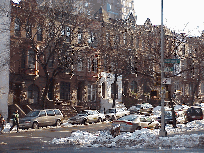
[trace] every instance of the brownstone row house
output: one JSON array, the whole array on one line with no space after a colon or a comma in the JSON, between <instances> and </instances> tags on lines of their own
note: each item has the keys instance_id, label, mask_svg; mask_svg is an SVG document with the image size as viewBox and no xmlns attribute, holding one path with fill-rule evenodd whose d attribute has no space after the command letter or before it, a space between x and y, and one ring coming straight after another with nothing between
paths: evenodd
<instances>
[{"instance_id":1,"label":"brownstone row house","mask_svg":"<svg viewBox=\"0 0 204 153\"><path fill-rule=\"evenodd\" d=\"M110 9L106 10L101 7L91 16L84 12L77 11L72 3L64 2L57 5L51 5L45 0L41 0L33 1L25 0L17 4L11 3L11 13L10 38L11 44L10 59L10 79L9 114L16 108L20 110L22 117L32 109L53 108L57 108L61 109L65 116L70 116L82 109L92 109L103 110L113 106L113 103L119 103L123 102L127 107L144 102L149 102L155 106L160 104L159 92L160 90L160 34L161 26L152 25L150 19L147 19L143 25L137 25L134 13L126 14L125 19L120 19L115 16L111 19L109 15L114 13ZM169 29L164 27L165 58L170 59L178 58L181 62L178 64L166 64L165 67L174 67L174 71L170 72L165 72L165 77L172 77L172 84L168 86L169 96L165 100L173 99L174 103L190 102L195 95L201 99L204 92L202 82L204 78L196 78L187 72L197 68L195 63L203 63L203 58L195 60L195 55L199 51L202 56L202 38L185 38L180 34L176 34ZM187 94L193 87L197 90L191 94ZM199 67L200 73L203 73L203 66ZM131 6L130 3L125 3L126 7ZM189 80L184 79L189 75ZM90 4L83 3L85 6ZM188 50L188 53L182 50ZM187 85L189 90L185 89ZM194 61L189 64L190 60ZM180 92L182 92L183 98Z\"/></svg>"}]
</instances>

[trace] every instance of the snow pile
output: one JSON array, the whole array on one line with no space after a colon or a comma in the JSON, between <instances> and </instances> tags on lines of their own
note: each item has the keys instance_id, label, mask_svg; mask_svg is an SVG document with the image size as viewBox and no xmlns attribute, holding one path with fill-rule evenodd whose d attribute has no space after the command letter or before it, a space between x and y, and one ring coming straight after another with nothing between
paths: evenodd
<instances>
[{"instance_id":1,"label":"snow pile","mask_svg":"<svg viewBox=\"0 0 204 153\"><path fill-rule=\"evenodd\" d=\"M10 131L11 125L10 123L6 123L4 126L4 128L2 132L5 133ZM17 130L17 129L16 125L13 129L13 130Z\"/></svg>"},{"instance_id":2,"label":"snow pile","mask_svg":"<svg viewBox=\"0 0 204 153\"><path fill-rule=\"evenodd\" d=\"M203 135L193 134L189 135L185 135L181 134L169 137L159 137L159 129L149 130L151 129L144 129L140 130L136 130L135 132L131 133L127 132L123 132L119 135L114 138L110 133L110 131L98 131L95 133L91 133L83 131L77 131L72 133L70 137L57 139L57 138L53 139L52 142L54 144L67 144L78 145L81 147L114 147L137 148L163 148L182 149L196 147L202 145L202 141L204 141L204 133ZM194 121L187 124L186 125L182 124L176 125L179 127L175 129L171 126L166 126L166 130L168 134L168 135L173 134L189 131L200 129L204 129L204 122L203 120L201 121Z\"/></svg>"}]
</instances>

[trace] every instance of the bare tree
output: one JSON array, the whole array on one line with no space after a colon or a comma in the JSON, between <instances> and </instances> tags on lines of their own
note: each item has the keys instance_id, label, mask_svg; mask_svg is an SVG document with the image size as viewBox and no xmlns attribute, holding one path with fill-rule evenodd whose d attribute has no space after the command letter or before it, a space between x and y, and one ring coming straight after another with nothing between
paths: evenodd
<instances>
[{"instance_id":1,"label":"bare tree","mask_svg":"<svg viewBox=\"0 0 204 153\"><path fill-rule=\"evenodd\" d=\"M75 45L78 40L80 29L85 29L89 23L89 19L83 13L75 15L75 11L72 3L68 1L61 1L54 3L42 3L40 6L36 4L28 3L22 3L22 8L21 12L15 17L19 19L21 28L26 32L26 38L20 38L17 44L19 48L19 46L30 45L29 55L30 69L36 67L35 62L36 60L39 65L39 69L42 69L41 75L45 78L45 85L41 100L45 107L46 96L47 96L49 90L53 90L52 84L55 78L59 75L63 73L69 74L70 76L74 75L73 72L73 68L77 58L78 54L77 50L74 49ZM13 49L15 49L17 45L13 45ZM22 51L20 53L22 58L23 56Z\"/></svg>"}]
</instances>

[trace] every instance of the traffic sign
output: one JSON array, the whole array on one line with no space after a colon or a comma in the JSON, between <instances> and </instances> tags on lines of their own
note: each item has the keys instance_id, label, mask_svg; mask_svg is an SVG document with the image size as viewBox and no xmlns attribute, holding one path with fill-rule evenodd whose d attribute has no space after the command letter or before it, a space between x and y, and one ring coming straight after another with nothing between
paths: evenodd
<instances>
[{"instance_id":1,"label":"traffic sign","mask_svg":"<svg viewBox=\"0 0 204 153\"><path fill-rule=\"evenodd\" d=\"M163 78L162 80L162 84L171 84L171 78Z\"/></svg>"},{"instance_id":2,"label":"traffic sign","mask_svg":"<svg viewBox=\"0 0 204 153\"><path fill-rule=\"evenodd\" d=\"M179 64L180 63L180 59L164 59L164 63L171 63L175 64L175 63Z\"/></svg>"},{"instance_id":3,"label":"traffic sign","mask_svg":"<svg viewBox=\"0 0 204 153\"><path fill-rule=\"evenodd\" d=\"M169 72L174 71L174 67L165 67L164 70L164 72Z\"/></svg>"}]
</instances>

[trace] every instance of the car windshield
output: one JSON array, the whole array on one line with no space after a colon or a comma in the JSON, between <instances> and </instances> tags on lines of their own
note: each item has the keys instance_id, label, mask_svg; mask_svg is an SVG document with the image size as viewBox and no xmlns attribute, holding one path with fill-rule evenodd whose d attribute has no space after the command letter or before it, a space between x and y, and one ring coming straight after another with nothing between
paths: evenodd
<instances>
[{"instance_id":1,"label":"car windshield","mask_svg":"<svg viewBox=\"0 0 204 153\"><path fill-rule=\"evenodd\" d=\"M172 112L170 111L165 111L165 115L168 116L172 116Z\"/></svg>"},{"instance_id":2,"label":"car windshield","mask_svg":"<svg viewBox=\"0 0 204 153\"><path fill-rule=\"evenodd\" d=\"M107 113L115 113L115 109L109 109L108 111L107 109Z\"/></svg>"},{"instance_id":3,"label":"car windshield","mask_svg":"<svg viewBox=\"0 0 204 153\"><path fill-rule=\"evenodd\" d=\"M87 114L76 114L79 116L85 116Z\"/></svg>"},{"instance_id":4,"label":"car windshield","mask_svg":"<svg viewBox=\"0 0 204 153\"><path fill-rule=\"evenodd\" d=\"M33 111L29 112L26 116L27 117L34 117L38 116L38 115L40 111Z\"/></svg>"},{"instance_id":5,"label":"car windshield","mask_svg":"<svg viewBox=\"0 0 204 153\"><path fill-rule=\"evenodd\" d=\"M189 112L194 115L202 115L202 109L200 108L190 108L188 112Z\"/></svg>"},{"instance_id":6,"label":"car windshield","mask_svg":"<svg viewBox=\"0 0 204 153\"><path fill-rule=\"evenodd\" d=\"M88 114L88 111L81 111L80 114Z\"/></svg>"},{"instance_id":7,"label":"car windshield","mask_svg":"<svg viewBox=\"0 0 204 153\"><path fill-rule=\"evenodd\" d=\"M134 115L127 115L129 116L125 116L118 119L119 120L132 121L136 119L137 119L138 116Z\"/></svg>"},{"instance_id":8,"label":"car windshield","mask_svg":"<svg viewBox=\"0 0 204 153\"><path fill-rule=\"evenodd\" d=\"M136 105L137 108L141 108L141 105Z\"/></svg>"}]
</instances>

